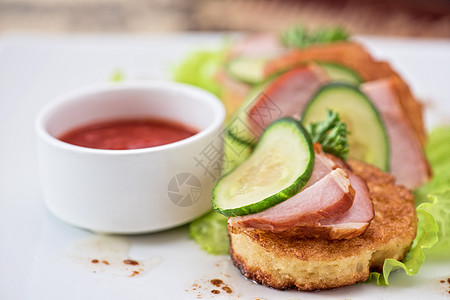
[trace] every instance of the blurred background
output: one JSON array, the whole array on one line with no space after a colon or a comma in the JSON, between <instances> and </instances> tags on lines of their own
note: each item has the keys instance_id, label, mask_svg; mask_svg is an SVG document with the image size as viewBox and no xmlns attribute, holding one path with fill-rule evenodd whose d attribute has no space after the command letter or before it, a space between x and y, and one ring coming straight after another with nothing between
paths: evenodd
<instances>
[{"instance_id":1,"label":"blurred background","mask_svg":"<svg viewBox=\"0 0 450 300\"><path fill-rule=\"evenodd\" d=\"M251 31L268 30L279 30L300 22L312 27L319 25L342 25L354 34L361 34L418 37L433 37L446 38L450 37L450 0L286 0L282 1L266 0L96 0L0 0L0 33L15 31L59 33L135 33L181 31L212 31L247 30Z\"/></svg>"}]
</instances>

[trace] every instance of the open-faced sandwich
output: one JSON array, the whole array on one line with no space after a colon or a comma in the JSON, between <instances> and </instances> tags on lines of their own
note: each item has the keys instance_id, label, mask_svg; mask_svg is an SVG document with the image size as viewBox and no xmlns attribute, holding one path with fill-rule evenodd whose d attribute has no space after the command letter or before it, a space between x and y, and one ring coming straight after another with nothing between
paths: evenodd
<instances>
[{"instance_id":1,"label":"open-faced sandwich","mask_svg":"<svg viewBox=\"0 0 450 300\"><path fill-rule=\"evenodd\" d=\"M230 251L233 262L245 276L265 285L280 289L296 287L305 290L333 288L367 280L371 269L381 268L386 257L400 260L404 258L416 234L417 221L412 194L406 188L396 185L392 175L382 172L379 168L354 160L345 162L335 155L324 153L320 143L312 143L311 138L317 139L329 147L327 140L345 139L345 134L334 133L344 130L336 121L336 115L329 113L325 122L315 123L306 131L299 121L289 117L282 118L270 124L261 136L253 152L247 160L220 180L215 188L213 201L215 209L228 217L228 230L231 243Z\"/></svg>"},{"instance_id":2,"label":"open-faced sandwich","mask_svg":"<svg viewBox=\"0 0 450 300\"><path fill-rule=\"evenodd\" d=\"M385 62L375 61L359 43L346 41L325 45L316 45L301 49L288 49L274 46L265 48L271 53L261 51L262 36L255 39L247 38L230 50L228 67L218 74L224 86L224 99L232 114L228 127L228 137L252 149L250 157L217 182L213 197L214 209L228 217L228 229L231 259L245 277L277 289L295 288L306 290L334 288L368 280L370 270L380 270L386 258L401 260L405 257L416 235L417 223L413 194L406 188L415 188L428 180L430 172L423 150L425 138L421 107L402 78Z\"/></svg>"},{"instance_id":3,"label":"open-faced sandwich","mask_svg":"<svg viewBox=\"0 0 450 300\"><path fill-rule=\"evenodd\" d=\"M226 173L217 183L213 193L213 206L216 211L227 217L227 232L230 242L229 251L234 264L244 276L257 282L278 289L296 288L302 290L328 289L348 285L367 280L371 271L381 271L389 260L392 266L405 258L418 232L418 221L412 189L419 187L430 179L431 173L424 151L426 137L422 117L422 107L400 75L386 62L376 60L357 42L348 40L348 36L340 30L317 32L313 37L295 27L281 37L270 34L246 36L239 39L220 54L223 66L202 82L212 83L211 78L220 83L220 95L226 106L229 118L225 139ZM425 247L430 247L437 240L430 241Z\"/></svg>"}]
</instances>

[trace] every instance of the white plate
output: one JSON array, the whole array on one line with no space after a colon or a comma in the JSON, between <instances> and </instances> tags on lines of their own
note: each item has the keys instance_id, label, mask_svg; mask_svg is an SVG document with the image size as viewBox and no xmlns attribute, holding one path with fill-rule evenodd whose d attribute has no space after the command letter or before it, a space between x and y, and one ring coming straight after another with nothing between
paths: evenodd
<instances>
[{"instance_id":1,"label":"white plate","mask_svg":"<svg viewBox=\"0 0 450 300\"><path fill-rule=\"evenodd\" d=\"M88 84L105 81L115 69L121 68L129 78L167 78L171 67L190 49L218 44L222 36L214 34L185 34L181 35L159 35L130 37L118 36L51 37L22 35L5 35L0 38L0 275L0 299L194 299L198 297L218 299L263 299L345 299L401 299L448 298L448 285L439 283L439 279L450 277L450 262L427 262L416 277L407 277L400 271L392 274L390 287L379 287L373 284L361 284L335 290L310 293L292 291L282 292L257 285L242 278L227 256L210 256L203 252L188 237L187 226L156 234L113 239L115 243L106 245L135 259L145 261L145 273L127 278L136 267L124 268L120 261L114 263L113 249L96 250L96 256L108 255L111 266L93 264L87 259L83 262L79 256L92 254L93 248L85 255L75 248L93 233L66 225L49 214L43 206L37 172L33 122L38 110L53 97L68 90ZM387 59L405 76L418 96L424 100L427 108L427 126L449 121L450 109L448 99L450 95L450 42L430 40L402 40L362 37L361 39L377 57ZM210 292L214 287L208 281L217 278L222 279L234 292L230 295L223 291L216 296ZM194 290L196 283L202 287Z\"/></svg>"}]
</instances>

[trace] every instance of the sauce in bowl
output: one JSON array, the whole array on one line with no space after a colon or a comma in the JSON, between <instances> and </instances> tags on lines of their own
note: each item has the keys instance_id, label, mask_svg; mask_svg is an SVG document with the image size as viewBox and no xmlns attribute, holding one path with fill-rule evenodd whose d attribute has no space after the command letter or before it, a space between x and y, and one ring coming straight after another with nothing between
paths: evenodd
<instances>
[{"instance_id":1,"label":"sauce in bowl","mask_svg":"<svg viewBox=\"0 0 450 300\"><path fill-rule=\"evenodd\" d=\"M199 132L182 124L167 120L155 119L123 119L119 120L113 120L94 123L73 129L57 138L64 142L79 146L90 148L112 150L120 150L137 149L153 147L168 144L188 138Z\"/></svg>"}]
</instances>

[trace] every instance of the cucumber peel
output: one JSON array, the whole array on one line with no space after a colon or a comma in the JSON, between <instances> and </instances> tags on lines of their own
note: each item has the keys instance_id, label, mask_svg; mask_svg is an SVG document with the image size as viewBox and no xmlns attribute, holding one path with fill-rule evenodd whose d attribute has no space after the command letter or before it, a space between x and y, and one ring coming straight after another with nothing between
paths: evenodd
<instances>
[{"instance_id":1,"label":"cucumber peel","mask_svg":"<svg viewBox=\"0 0 450 300\"><path fill-rule=\"evenodd\" d=\"M264 132L250 157L232 171L221 178L214 188L212 201L214 209L227 217L231 217L257 213L273 206L295 195L304 187L311 177L314 164L314 152L311 140L307 132L299 122L292 118L285 117L277 120L269 125Z\"/></svg>"},{"instance_id":2,"label":"cucumber peel","mask_svg":"<svg viewBox=\"0 0 450 300\"><path fill-rule=\"evenodd\" d=\"M226 67L227 73L236 80L242 82L252 85L256 85L264 82L267 78L264 72L265 66L269 60L268 58L258 57L238 57L229 62ZM363 80L357 72L350 68L338 63L321 61L312 61L323 69L330 79L334 82L341 82L356 85L362 84ZM278 75L292 68L288 68L273 75Z\"/></svg>"},{"instance_id":3,"label":"cucumber peel","mask_svg":"<svg viewBox=\"0 0 450 300\"><path fill-rule=\"evenodd\" d=\"M363 82L362 78L353 70L347 67L340 64L329 62L324 62L318 61L317 64L322 68L323 68L332 81L346 83L354 85L358 85Z\"/></svg>"},{"instance_id":4,"label":"cucumber peel","mask_svg":"<svg viewBox=\"0 0 450 300\"><path fill-rule=\"evenodd\" d=\"M239 81L253 85L259 84L265 80L264 68L269 59L262 57L238 57L233 59L227 64L226 69L229 75L238 81Z\"/></svg>"},{"instance_id":5,"label":"cucumber peel","mask_svg":"<svg viewBox=\"0 0 450 300\"><path fill-rule=\"evenodd\" d=\"M258 101L260 94L276 79L271 77L264 82L256 86L250 91L238 110L236 112L227 125L227 133L231 138L236 140L251 147L255 146L258 140L258 138L254 132L253 132L248 123L248 111L255 101Z\"/></svg>"},{"instance_id":6,"label":"cucumber peel","mask_svg":"<svg viewBox=\"0 0 450 300\"><path fill-rule=\"evenodd\" d=\"M332 83L323 86L308 103L302 115L302 123L306 126L311 123L324 120L327 110L331 110L338 113L350 132L349 138L349 149L348 158L363 161L376 166L385 171L389 171L390 155L390 150L389 141L386 129L379 113L367 96L356 87L352 85L343 83Z\"/></svg>"}]
</instances>

